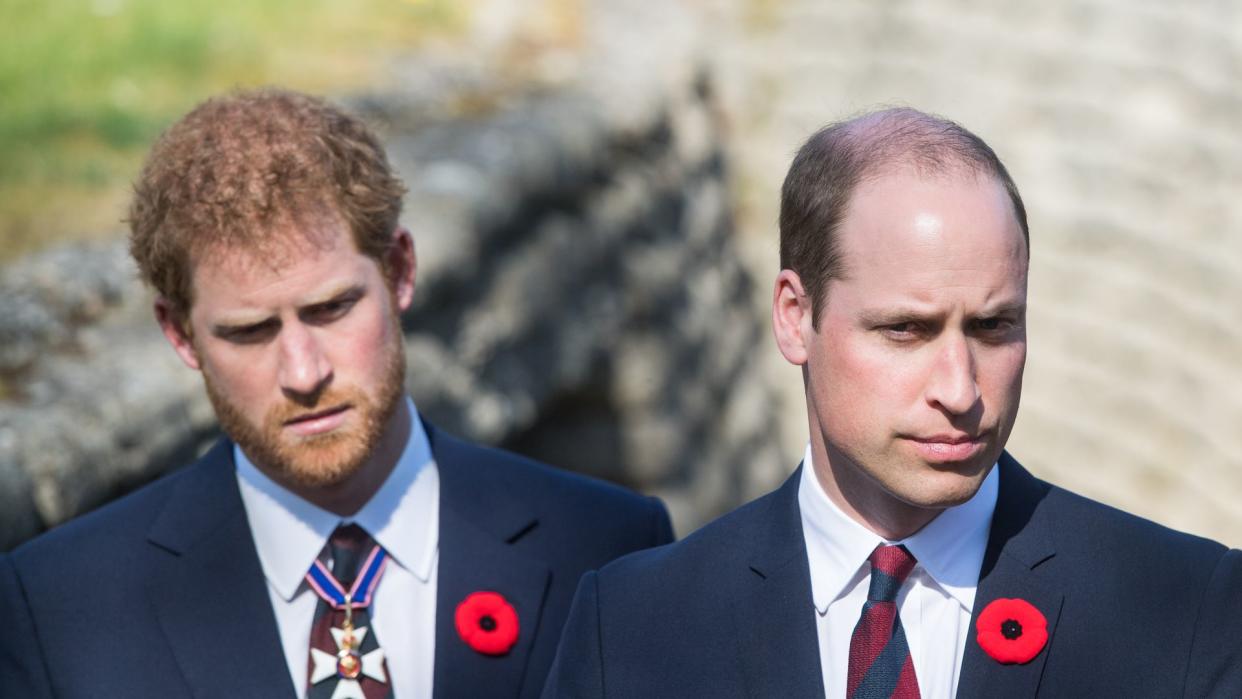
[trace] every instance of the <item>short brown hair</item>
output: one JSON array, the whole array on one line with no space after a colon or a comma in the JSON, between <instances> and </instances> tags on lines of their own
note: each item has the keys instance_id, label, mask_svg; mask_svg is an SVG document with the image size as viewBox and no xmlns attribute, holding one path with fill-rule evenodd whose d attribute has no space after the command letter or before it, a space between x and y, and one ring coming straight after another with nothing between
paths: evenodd
<instances>
[{"instance_id":1,"label":"short brown hair","mask_svg":"<svg viewBox=\"0 0 1242 699\"><path fill-rule=\"evenodd\" d=\"M894 108L869 113L827 126L815 133L797 152L782 187L779 222L781 267L797 273L811 299L813 326L817 327L827 282L843 273L842 253L837 235L853 193L861 182L887 174L893 167L912 166L920 173L935 174L959 168L996 178L1003 185L1013 205L1014 213L1029 251L1029 233L1025 207L1016 185L995 152L980 138L953 121L907 108Z\"/></svg>"},{"instance_id":2,"label":"short brown hair","mask_svg":"<svg viewBox=\"0 0 1242 699\"><path fill-rule=\"evenodd\" d=\"M192 303L192 263L203 251L225 249L259 253L271 249L276 225L303 223L313 216L340 216L349 227L358 250L382 263L397 226L405 188L391 168L378 138L359 119L315 97L281 89L267 88L232 93L203 102L163 133L152 148L136 184L129 213L130 249L144 279L180 311L188 311Z\"/></svg>"}]
</instances>

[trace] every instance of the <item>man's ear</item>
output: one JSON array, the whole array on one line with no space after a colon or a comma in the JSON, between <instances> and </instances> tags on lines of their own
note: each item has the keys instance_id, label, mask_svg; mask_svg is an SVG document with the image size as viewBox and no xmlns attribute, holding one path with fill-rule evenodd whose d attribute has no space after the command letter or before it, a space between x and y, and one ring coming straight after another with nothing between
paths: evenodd
<instances>
[{"instance_id":1,"label":"man's ear","mask_svg":"<svg viewBox=\"0 0 1242 699\"><path fill-rule=\"evenodd\" d=\"M166 297L158 296L154 303L154 311L156 319L164 335L183 362L190 368L196 370L201 370L198 354L194 347L189 328L189 320L187 314L180 311Z\"/></svg>"},{"instance_id":2,"label":"man's ear","mask_svg":"<svg viewBox=\"0 0 1242 699\"><path fill-rule=\"evenodd\" d=\"M412 302L417 272L417 259L412 234L405 227L400 227L395 231L393 241L386 253L384 268L390 276L390 281L399 311L407 310Z\"/></svg>"},{"instance_id":3,"label":"man's ear","mask_svg":"<svg viewBox=\"0 0 1242 699\"><path fill-rule=\"evenodd\" d=\"M779 348L786 360L795 365L803 365L808 361L810 335L813 331L811 299L806 293L797 272L784 268L776 278L773 297L772 316L773 331Z\"/></svg>"}]
</instances>

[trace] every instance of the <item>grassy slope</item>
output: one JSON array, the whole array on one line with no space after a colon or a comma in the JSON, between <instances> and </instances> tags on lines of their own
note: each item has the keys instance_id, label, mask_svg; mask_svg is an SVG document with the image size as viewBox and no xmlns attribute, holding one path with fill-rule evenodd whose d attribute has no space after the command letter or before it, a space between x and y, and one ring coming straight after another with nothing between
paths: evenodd
<instances>
[{"instance_id":1,"label":"grassy slope","mask_svg":"<svg viewBox=\"0 0 1242 699\"><path fill-rule=\"evenodd\" d=\"M145 148L162 128L205 96L236 86L281 84L318 93L380 83L386 60L429 36L459 32L468 3L455 0L229 0L174 2L167 0L0 0L0 135L0 261L59 240L114 234L121 226L129 183L139 169Z\"/></svg>"}]
</instances>

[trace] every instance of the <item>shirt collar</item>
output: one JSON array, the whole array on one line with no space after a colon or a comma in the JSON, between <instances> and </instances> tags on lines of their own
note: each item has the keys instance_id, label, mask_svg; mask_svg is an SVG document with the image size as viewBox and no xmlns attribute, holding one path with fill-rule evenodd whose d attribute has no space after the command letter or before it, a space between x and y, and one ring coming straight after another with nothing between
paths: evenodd
<instances>
[{"instance_id":1,"label":"shirt collar","mask_svg":"<svg viewBox=\"0 0 1242 699\"><path fill-rule=\"evenodd\" d=\"M337 526L343 523L355 522L370 534L389 554L394 563L408 570L424 583L430 580L438 542L439 475L425 430L412 400L407 397L411 423L410 436L394 469L374 496L351 518L342 518L297 496L262 473L235 444L234 455L240 491L265 577L285 600L291 600L298 591L306 573Z\"/></svg>"},{"instance_id":2,"label":"shirt collar","mask_svg":"<svg viewBox=\"0 0 1242 699\"><path fill-rule=\"evenodd\" d=\"M876 546L882 543L904 544L919 563L915 570L923 569L935 584L955 599L968 612L973 609L974 597L998 493L999 469L994 466L973 497L964 504L948 508L917 533L900 541L887 541L849 517L826 495L814 474L811 450L808 444L804 457L798 497L810 565L813 601L817 610L824 615L832 602L844 595L855 581L868 573L867 559Z\"/></svg>"}]
</instances>

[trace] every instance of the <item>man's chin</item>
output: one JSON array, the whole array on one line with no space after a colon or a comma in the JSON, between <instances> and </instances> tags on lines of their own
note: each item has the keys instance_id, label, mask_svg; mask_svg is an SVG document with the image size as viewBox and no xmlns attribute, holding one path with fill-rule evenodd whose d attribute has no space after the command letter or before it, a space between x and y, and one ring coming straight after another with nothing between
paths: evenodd
<instances>
[{"instance_id":1,"label":"man's chin","mask_svg":"<svg viewBox=\"0 0 1242 699\"><path fill-rule=\"evenodd\" d=\"M950 461L924 462L928 470L938 475L949 476L956 476L968 479L974 479L981 482L991 466L995 463L995 459L983 457L957 461Z\"/></svg>"},{"instance_id":2,"label":"man's chin","mask_svg":"<svg viewBox=\"0 0 1242 699\"><path fill-rule=\"evenodd\" d=\"M928 464L929 468L920 479L922 481L910 496L903 499L913 506L931 509L944 509L962 504L970 500L980 488L994 462L968 461L967 462Z\"/></svg>"},{"instance_id":3,"label":"man's chin","mask_svg":"<svg viewBox=\"0 0 1242 699\"><path fill-rule=\"evenodd\" d=\"M346 455L334 456L325 455L308 458L297 458L286 462L284 472L291 481L302 487L309 488L330 488L344 483L360 471L367 455L354 453Z\"/></svg>"},{"instance_id":4,"label":"man's chin","mask_svg":"<svg viewBox=\"0 0 1242 699\"><path fill-rule=\"evenodd\" d=\"M349 468L334 467L330 468L312 467L297 465L283 467L278 470L283 480L292 485L296 486L300 489L319 490L331 489L348 481L357 471L357 467Z\"/></svg>"},{"instance_id":5,"label":"man's chin","mask_svg":"<svg viewBox=\"0 0 1242 699\"><path fill-rule=\"evenodd\" d=\"M295 445L284 445L273 450L269 445L241 444L243 451L252 456L253 461L276 480L301 489L329 489L344 483L360 471L369 455L368 450L355 439L344 438L333 440L315 440L310 443L303 442Z\"/></svg>"}]
</instances>

